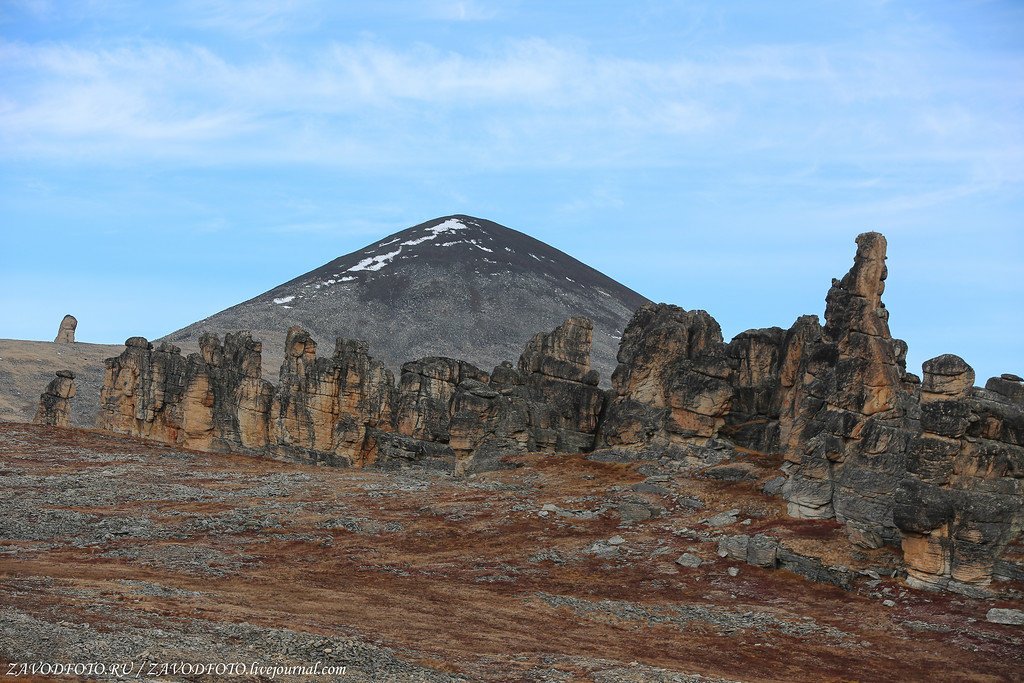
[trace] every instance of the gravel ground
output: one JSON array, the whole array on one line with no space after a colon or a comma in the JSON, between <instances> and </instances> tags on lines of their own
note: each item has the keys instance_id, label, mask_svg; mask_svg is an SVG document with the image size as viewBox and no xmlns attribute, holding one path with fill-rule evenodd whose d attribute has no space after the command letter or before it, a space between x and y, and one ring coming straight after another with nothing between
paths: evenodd
<instances>
[{"instance_id":1,"label":"gravel ground","mask_svg":"<svg viewBox=\"0 0 1024 683\"><path fill-rule=\"evenodd\" d=\"M153 680L271 680L676 682L866 680L1012 680L1024 665L1024 630L984 621L988 608L1021 606L1012 599L982 600L913 591L891 575L892 550L858 551L845 542L838 524L787 519L782 502L761 491L777 474L778 463L743 456L753 478L729 482L703 477L700 461L598 462L578 456L522 456L518 468L462 480L426 472L387 473L308 466L257 458L203 454L92 432L0 422L0 667L31 663L125 663L156 668ZM717 556L719 538L739 534L767 534L809 565L853 577L849 591L778 569L761 568ZM195 670L201 663L246 663L244 676ZM701 561L694 567L675 563L685 553ZM136 679L107 671L92 680ZM299 671L320 664L319 675Z\"/></svg>"}]
</instances>

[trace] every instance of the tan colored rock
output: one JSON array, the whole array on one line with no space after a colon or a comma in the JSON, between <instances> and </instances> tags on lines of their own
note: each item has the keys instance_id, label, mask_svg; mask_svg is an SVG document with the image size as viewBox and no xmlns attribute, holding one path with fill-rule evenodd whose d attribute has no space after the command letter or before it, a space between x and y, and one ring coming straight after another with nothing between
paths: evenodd
<instances>
[{"instance_id":1,"label":"tan colored rock","mask_svg":"<svg viewBox=\"0 0 1024 683\"><path fill-rule=\"evenodd\" d=\"M77 319L73 316L69 314L64 316L61 322L55 339L55 343L75 343L75 333L77 326Z\"/></svg>"},{"instance_id":2,"label":"tan colored rock","mask_svg":"<svg viewBox=\"0 0 1024 683\"><path fill-rule=\"evenodd\" d=\"M903 370L906 345L890 336L887 311L881 301L886 274L886 239L878 233L865 233L857 237L857 251L852 269L840 280L835 280L826 298L825 326L819 330L811 320L801 319L788 336L780 373L780 438L789 477L783 489L790 515L806 518L832 518L848 523L849 533L862 541L895 542L900 538L893 521L893 493L904 475L907 446L914 433L916 389Z\"/></svg>"},{"instance_id":3,"label":"tan colored rock","mask_svg":"<svg viewBox=\"0 0 1024 683\"><path fill-rule=\"evenodd\" d=\"M97 425L100 429L147 438L200 450L223 452L265 449L268 445L269 411L274 387L260 378L260 344L252 340L247 332L226 335L223 345L217 335L203 335L200 340L201 353L183 358L178 347L166 343L157 348L141 337L129 338L122 356L108 359Z\"/></svg>"},{"instance_id":4,"label":"tan colored rock","mask_svg":"<svg viewBox=\"0 0 1024 683\"><path fill-rule=\"evenodd\" d=\"M179 443L183 417L182 399L186 388L187 363L176 346L165 344L156 349L143 337L132 337L125 341L125 350L119 357L107 359L104 383L100 396L101 407L97 422L98 428L119 433L149 438L167 443Z\"/></svg>"},{"instance_id":5,"label":"tan colored rock","mask_svg":"<svg viewBox=\"0 0 1024 683\"><path fill-rule=\"evenodd\" d=\"M686 311L678 307L661 304L641 306L624 332L619 354L619 364L612 378L614 395L610 402L598 441L603 446L626 447L667 446L686 443L705 443L725 425L725 417L731 409L734 391L731 382L732 364L727 355L720 328L715 320L704 311Z\"/></svg>"},{"instance_id":6,"label":"tan colored rock","mask_svg":"<svg viewBox=\"0 0 1024 683\"><path fill-rule=\"evenodd\" d=\"M946 354L929 360L923 364L922 369L921 400L926 401L965 397L974 386L975 378L974 370L960 357L952 354Z\"/></svg>"},{"instance_id":7,"label":"tan colored rock","mask_svg":"<svg viewBox=\"0 0 1024 683\"><path fill-rule=\"evenodd\" d=\"M56 377L50 382L40 398L39 405L33 421L38 424L66 427L70 427L71 405L71 400L76 396L77 390L74 380L76 376L71 371L61 370L56 373Z\"/></svg>"},{"instance_id":8,"label":"tan colored rock","mask_svg":"<svg viewBox=\"0 0 1024 683\"><path fill-rule=\"evenodd\" d=\"M464 361L441 357L429 357L403 364L398 392L397 431L401 434L420 440L443 443L447 443L450 437L449 427L454 411L455 394L460 383L470 379L484 383L489 379L487 373Z\"/></svg>"},{"instance_id":9,"label":"tan colored rock","mask_svg":"<svg viewBox=\"0 0 1024 683\"><path fill-rule=\"evenodd\" d=\"M968 594L983 594L992 582L997 563L1005 548L1020 536L1024 521L1024 402L997 392L973 388L974 370L960 358L949 354L924 362L921 400L920 433L909 447L906 477L896 492L895 521L902 534L902 544L909 582L921 587L951 590Z\"/></svg>"},{"instance_id":10,"label":"tan colored rock","mask_svg":"<svg viewBox=\"0 0 1024 683\"><path fill-rule=\"evenodd\" d=\"M364 466L377 458L377 445L372 436L375 431L393 432L393 376L381 363L371 358L365 342L337 339L333 358L316 358L316 343L305 330L294 326L288 332L285 357L281 370L281 383L272 407L273 421L270 439L275 448L282 448L285 454L333 464Z\"/></svg>"}]
</instances>

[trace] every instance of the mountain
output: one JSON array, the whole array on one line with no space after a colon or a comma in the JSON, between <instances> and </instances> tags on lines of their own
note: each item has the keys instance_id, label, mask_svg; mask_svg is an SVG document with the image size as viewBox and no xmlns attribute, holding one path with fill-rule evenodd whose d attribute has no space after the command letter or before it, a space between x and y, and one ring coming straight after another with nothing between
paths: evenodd
<instances>
[{"instance_id":1,"label":"mountain","mask_svg":"<svg viewBox=\"0 0 1024 683\"><path fill-rule=\"evenodd\" d=\"M164 340L182 344L194 343L204 331L249 330L264 343L265 364L275 367L289 326L302 325L321 344L332 350L336 336L367 340L371 353L396 371L404 362L427 356L447 356L467 360L487 370L504 360L516 360L524 345L536 332L553 329L571 315L583 315L595 322L592 362L606 385L615 366L619 339L635 309L648 301L645 297L561 251L520 232L483 219L454 214L431 220L391 235L234 306L165 336Z\"/></svg>"}]
</instances>

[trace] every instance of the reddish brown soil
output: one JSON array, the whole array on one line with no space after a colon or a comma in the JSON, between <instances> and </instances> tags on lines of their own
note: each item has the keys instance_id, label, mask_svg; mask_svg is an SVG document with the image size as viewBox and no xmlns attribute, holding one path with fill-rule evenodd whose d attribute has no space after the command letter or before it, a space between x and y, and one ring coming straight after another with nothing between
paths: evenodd
<instances>
[{"instance_id":1,"label":"reddish brown soil","mask_svg":"<svg viewBox=\"0 0 1024 683\"><path fill-rule=\"evenodd\" d=\"M73 509L99 515L144 515L163 525L180 524L186 515L222 514L237 508L264 512L270 503L284 522L280 528L225 534L210 531L179 539L113 538L98 548L58 543L48 550L13 541L23 551L0 554L0 593L3 603L37 616L55 607L65 620L116 630L117 623L103 622L67 588L86 588L116 599L129 620L154 627L183 618L255 624L321 634L353 633L368 641L410 653L414 662L474 680L534 680L529 672L543 666L563 672L568 680L592 681L593 671L637 663L670 671L747 681L1019 681L1024 663L1023 630L984 622L985 611L995 603L910 590L890 579L881 585L898 603L889 609L863 585L852 592L810 582L791 573L743 565L737 578L725 572L734 563L717 558L713 541L690 541L672 532L681 528L702 529L700 518L724 509L740 508L753 522L717 533L769 533L803 548L819 547L824 561L869 566L876 557L854 556L834 523L785 520L779 501L765 497L751 484L675 478L676 491L705 501L702 512L669 508L666 515L623 528L611 509L590 520L536 514L545 503L576 510L616 501L643 478L633 466L591 462L580 456L523 457L518 469L480 476L468 482L436 477L419 490L399 490L388 473L321 468L246 457L202 454L167 458L182 451L93 432L0 424L0 472L37 475L83 471L113 464L84 461L87 453L144 456L132 479L140 485L171 481L188 473L190 485L221 492L233 487L224 474L306 473L309 484L282 497L210 501L155 500L129 496L121 504L92 507L85 500ZM682 626L551 604L542 596L561 596L600 606L602 601L621 601L650 610L683 606L768 614L784 622L800 623L806 617L847 634L839 639L817 632L801 636L751 628L729 633L696 619ZM248 560L223 576L200 575L103 555L108 550L140 545L197 544ZM368 534L317 527L332 506L354 518L400 524L402 529ZM204 594L202 599L140 595L118 579L140 580ZM585 552L593 543L619 534L626 540L619 555L607 560ZM696 570L677 567L673 560L686 550L700 555L706 563ZM51 577L51 587L25 590L26 577ZM531 556L553 549L567 559L564 565ZM331 544L293 539L304 533L331 538ZM481 482L506 482L522 488L478 488ZM907 621L936 625L940 631L909 628ZM670 552L652 555L661 542Z\"/></svg>"}]
</instances>

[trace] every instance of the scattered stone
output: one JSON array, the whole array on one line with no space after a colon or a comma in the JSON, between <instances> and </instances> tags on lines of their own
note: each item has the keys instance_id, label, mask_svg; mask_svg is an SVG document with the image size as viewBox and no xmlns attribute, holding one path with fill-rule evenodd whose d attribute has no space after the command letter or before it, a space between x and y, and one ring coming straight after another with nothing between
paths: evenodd
<instances>
[{"instance_id":1,"label":"scattered stone","mask_svg":"<svg viewBox=\"0 0 1024 683\"><path fill-rule=\"evenodd\" d=\"M719 513L702 521L707 525L717 527L727 526L736 523L737 521L740 510L738 509L734 509L725 512Z\"/></svg>"},{"instance_id":2,"label":"scattered stone","mask_svg":"<svg viewBox=\"0 0 1024 683\"><path fill-rule=\"evenodd\" d=\"M607 541L608 545L617 546L625 543L625 539L619 535L615 535L608 539Z\"/></svg>"},{"instance_id":3,"label":"scattered stone","mask_svg":"<svg viewBox=\"0 0 1024 683\"><path fill-rule=\"evenodd\" d=\"M720 557L733 559L742 561L746 561L750 541L750 537L746 535L736 535L734 536L724 536L719 539L718 554Z\"/></svg>"},{"instance_id":4,"label":"scattered stone","mask_svg":"<svg viewBox=\"0 0 1024 683\"><path fill-rule=\"evenodd\" d=\"M1024 610L1003 608L991 608L986 615L986 620L993 623L1022 626L1024 626Z\"/></svg>"},{"instance_id":5,"label":"scattered stone","mask_svg":"<svg viewBox=\"0 0 1024 683\"><path fill-rule=\"evenodd\" d=\"M617 506L617 512L623 524L629 524L649 520L652 516L652 511L647 506L635 503L623 503Z\"/></svg>"},{"instance_id":6,"label":"scattered stone","mask_svg":"<svg viewBox=\"0 0 1024 683\"><path fill-rule=\"evenodd\" d=\"M702 564L702 560L697 556L691 553L684 553L675 560L675 563L681 566L689 568L697 568Z\"/></svg>"},{"instance_id":7,"label":"scattered stone","mask_svg":"<svg viewBox=\"0 0 1024 683\"><path fill-rule=\"evenodd\" d=\"M731 577L735 577L739 575L740 571L738 567L729 567L727 570L728 575Z\"/></svg>"}]
</instances>

